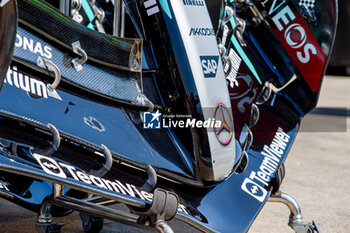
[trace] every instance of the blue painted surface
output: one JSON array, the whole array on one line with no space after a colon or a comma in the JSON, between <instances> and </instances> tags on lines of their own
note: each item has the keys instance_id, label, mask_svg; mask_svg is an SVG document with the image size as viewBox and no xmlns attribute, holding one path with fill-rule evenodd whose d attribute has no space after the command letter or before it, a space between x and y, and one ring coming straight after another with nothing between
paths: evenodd
<instances>
[{"instance_id":1,"label":"blue painted surface","mask_svg":"<svg viewBox=\"0 0 350 233\"><path fill-rule=\"evenodd\" d=\"M102 143L107 146L111 151L125 158L145 164L149 164L155 167L166 169L187 177L191 177L183 170L185 165L181 165L181 159L178 164L168 159L166 155L161 154L144 139L123 109L104 105L68 94L60 90L56 90L62 99L62 101L49 97L47 99L43 98L34 99L28 96L27 92L14 86L5 83L0 94L0 112L10 112L26 118L34 119L44 125L50 123L54 125L60 132L87 142L100 148ZM94 117L104 126L105 131L101 132L91 127L84 122L84 118Z\"/></svg>"},{"instance_id":2,"label":"blue painted surface","mask_svg":"<svg viewBox=\"0 0 350 233\"><path fill-rule=\"evenodd\" d=\"M258 171L264 157L259 151L250 150L247 151L249 158L249 162L247 167L241 175L235 173L228 178L209 192L200 202L198 209L203 216L208 220L208 226L211 228L223 233L228 232L243 233L248 231L250 226L264 205L269 196L270 192L266 195L264 202L260 202L242 190L241 186L245 178L249 177L252 171ZM284 162L295 138L298 126L288 133L291 139L280 161L280 163Z\"/></svg>"}]
</instances>

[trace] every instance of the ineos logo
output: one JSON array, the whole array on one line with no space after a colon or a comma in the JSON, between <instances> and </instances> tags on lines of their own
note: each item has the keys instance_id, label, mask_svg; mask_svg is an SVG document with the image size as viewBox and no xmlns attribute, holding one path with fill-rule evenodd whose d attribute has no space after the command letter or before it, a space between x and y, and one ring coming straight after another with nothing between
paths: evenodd
<instances>
[{"instance_id":1,"label":"ineos logo","mask_svg":"<svg viewBox=\"0 0 350 233\"><path fill-rule=\"evenodd\" d=\"M289 24L291 21L297 19L293 12L289 6L285 6L282 10L272 17L272 19L279 31L283 31L286 25L288 26L285 30L284 36L287 43L290 47L296 50L296 55L299 61L304 64L308 63L310 60L311 54L317 55L317 51L315 47L312 43L308 42L309 41L306 34L305 30L300 24L296 23Z\"/></svg>"},{"instance_id":2,"label":"ineos logo","mask_svg":"<svg viewBox=\"0 0 350 233\"><path fill-rule=\"evenodd\" d=\"M297 23L293 23L285 30L285 34L284 34L286 41L290 47L294 48L295 49L302 47L305 43L307 38L304 28L299 24Z\"/></svg>"},{"instance_id":3,"label":"ineos logo","mask_svg":"<svg viewBox=\"0 0 350 233\"><path fill-rule=\"evenodd\" d=\"M68 178L62 169L55 160L44 156L39 155L34 153L33 155L45 172L49 174L57 176L63 178Z\"/></svg>"}]
</instances>

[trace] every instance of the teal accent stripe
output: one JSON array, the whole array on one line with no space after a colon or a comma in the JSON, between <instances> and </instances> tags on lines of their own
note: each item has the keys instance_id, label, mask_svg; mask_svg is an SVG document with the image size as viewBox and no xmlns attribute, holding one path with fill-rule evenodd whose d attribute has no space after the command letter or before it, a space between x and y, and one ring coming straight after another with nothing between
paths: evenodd
<instances>
[{"instance_id":1,"label":"teal accent stripe","mask_svg":"<svg viewBox=\"0 0 350 233\"><path fill-rule=\"evenodd\" d=\"M92 24L93 23L90 23L86 26L89 28L95 30Z\"/></svg>"},{"instance_id":2,"label":"teal accent stripe","mask_svg":"<svg viewBox=\"0 0 350 233\"><path fill-rule=\"evenodd\" d=\"M253 65L243 50L236 38L235 35L232 35L231 37L231 41L235 48L238 52L241 57L246 64L257 80L261 85L262 83L259 76L256 71ZM230 22L233 28L235 28L236 24L233 17L231 17Z\"/></svg>"},{"instance_id":3,"label":"teal accent stripe","mask_svg":"<svg viewBox=\"0 0 350 233\"><path fill-rule=\"evenodd\" d=\"M159 0L159 2L163 10L167 15L171 20L172 18L172 17L168 3L168 1L166 0Z\"/></svg>"},{"instance_id":4,"label":"teal accent stripe","mask_svg":"<svg viewBox=\"0 0 350 233\"><path fill-rule=\"evenodd\" d=\"M88 2L86 1L88 0L81 0L81 2L83 9L85 12L90 22L92 22L95 18L94 14ZM93 27L92 28L93 30Z\"/></svg>"}]
</instances>

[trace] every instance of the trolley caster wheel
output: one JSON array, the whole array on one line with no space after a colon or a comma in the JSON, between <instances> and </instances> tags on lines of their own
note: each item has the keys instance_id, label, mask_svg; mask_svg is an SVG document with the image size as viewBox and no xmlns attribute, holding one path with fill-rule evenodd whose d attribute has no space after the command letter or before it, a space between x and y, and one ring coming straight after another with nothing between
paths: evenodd
<instances>
[{"instance_id":1,"label":"trolley caster wheel","mask_svg":"<svg viewBox=\"0 0 350 233\"><path fill-rule=\"evenodd\" d=\"M82 225L84 232L89 233L98 233L102 230L103 226L103 219L98 217L93 216L82 213L80 213L80 217L82 221Z\"/></svg>"},{"instance_id":2,"label":"trolley caster wheel","mask_svg":"<svg viewBox=\"0 0 350 233\"><path fill-rule=\"evenodd\" d=\"M36 226L36 228L38 233L61 233L61 228L65 225L62 223L58 223L54 222L48 223L38 223L37 221Z\"/></svg>"}]
</instances>

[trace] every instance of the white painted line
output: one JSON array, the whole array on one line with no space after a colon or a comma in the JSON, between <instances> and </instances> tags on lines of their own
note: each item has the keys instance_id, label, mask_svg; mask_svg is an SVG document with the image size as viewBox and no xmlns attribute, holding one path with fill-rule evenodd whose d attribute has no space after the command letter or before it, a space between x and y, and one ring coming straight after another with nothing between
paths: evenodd
<instances>
[{"instance_id":1,"label":"white painted line","mask_svg":"<svg viewBox=\"0 0 350 233\"><path fill-rule=\"evenodd\" d=\"M147 15L149 16L159 12L159 10L158 6L156 6L147 10Z\"/></svg>"}]
</instances>

